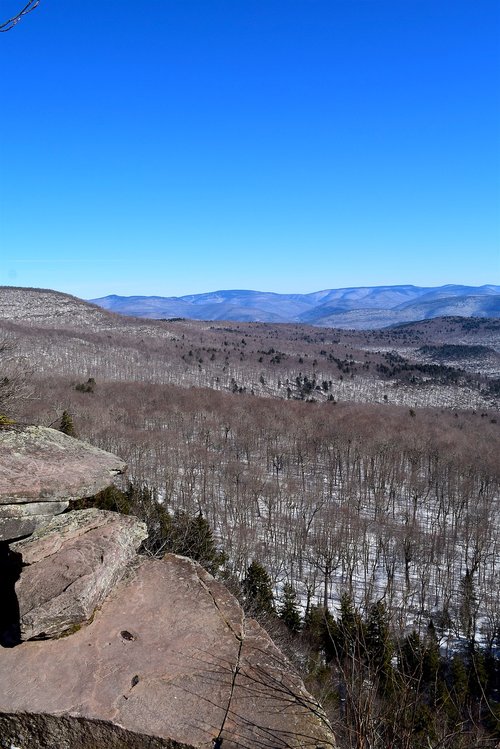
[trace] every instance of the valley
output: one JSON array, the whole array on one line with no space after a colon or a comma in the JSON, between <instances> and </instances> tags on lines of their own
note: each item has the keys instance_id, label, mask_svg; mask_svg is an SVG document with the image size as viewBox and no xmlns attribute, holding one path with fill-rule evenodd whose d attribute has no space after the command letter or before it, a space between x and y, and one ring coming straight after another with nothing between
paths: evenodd
<instances>
[{"instance_id":1,"label":"valley","mask_svg":"<svg viewBox=\"0 0 500 749\"><path fill-rule=\"evenodd\" d=\"M20 421L56 426L66 410L79 437L126 459L131 484L146 488L165 509L195 517L201 514L212 528L217 545L226 555L223 576L230 586L244 579L254 559L268 572L277 607L289 585L296 592L301 619L320 609L338 617L345 594L364 616L382 601L396 639L415 632L423 638L431 621L443 656L449 659L462 648L479 645L493 655L500 645L499 536L500 466L498 460L500 440L500 320L479 318L439 318L376 331L347 331L290 324L147 320L119 316L67 295L43 290L0 289L0 338L12 341L11 359L3 367L29 365L32 394L15 404L13 415ZM343 719L332 703L330 710L335 721Z\"/></svg>"},{"instance_id":2,"label":"valley","mask_svg":"<svg viewBox=\"0 0 500 749\"><path fill-rule=\"evenodd\" d=\"M175 320L165 321L125 317L110 313L76 298L55 292L4 287L0 289L0 324L5 334L16 338L19 355L35 361L38 373L66 375L72 377L169 384L185 387L208 387L215 390L292 400L387 403L406 406L486 409L498 406L498 380L500 376L500 320L495 318L439 318L383 330L365 331L326 329L303 325Z\"/></svg>"}]
</instances>

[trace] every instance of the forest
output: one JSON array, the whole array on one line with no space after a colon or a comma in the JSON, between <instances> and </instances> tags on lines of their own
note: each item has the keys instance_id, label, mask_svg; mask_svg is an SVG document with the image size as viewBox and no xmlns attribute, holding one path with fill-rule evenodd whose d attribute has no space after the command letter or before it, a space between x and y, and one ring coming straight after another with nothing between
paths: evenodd
<instances>
[{"instance_id":1,"label":"forest","mask_svg":"<svg viewBox=\"0 0 500 749\"><path fill-rule=\"evenodd\" d=\"M433 335L417 330L392 334L392 342L405 336L403 349L381 345L390 334L379 330L374 338L361 340L359 334L306 328L257 325L243 331L234 324L216 335L240 344L227 358L230 377L215 387L194 383L185 373L202 371L205 361L190 365L189 358L222 358L219 337L204 341L205 353L200 352L200 326L192 328L176 321L164 325L178 347L174 355L165 343L165 370L174 358L168 381L158 382L161 359L146 325L140 347L128 346L129 357L119 370L126 334L104 328L82 333L69 316L50 327L48 310L42 324L31 320L24 328L10 320L3 324L8 345L3 357L5 405L0 410L18 421L55 426L123 457L129 464L127 480L111 494L91 500L100 506L139 515L147 521L151 536L143 553L158 554L171 550L192 556L223 580L270 632L327 710L341 749L495 747L500 739L499 670L500 604L499 567L499 405L490 387L497 379L495 329L474 341L474 327L455 337L455 348L446 349L433 321ZM277 367L276 380L287 380L280 368L287 357L289 393L252 387ZM358 399L340 398L341 377L348 377L366 396ZM24 364L30 364L17 401L11 388ZM429 360L411 360L409 341ZM317 347L317 365L303 365ZM381 347L378 354L368 353L368 345ZM468 408L464 393L475 394ZM448 367L461 375L450 379Z\"/></svg>"}]
</instances>

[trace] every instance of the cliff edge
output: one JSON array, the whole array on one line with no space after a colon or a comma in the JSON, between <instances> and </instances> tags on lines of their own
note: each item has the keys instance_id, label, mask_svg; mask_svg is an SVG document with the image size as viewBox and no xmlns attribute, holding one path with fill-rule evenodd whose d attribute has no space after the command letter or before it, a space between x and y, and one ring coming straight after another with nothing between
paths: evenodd
<instances>
[{"instance_id":1,"label":"cliff edge","mask_svg":"<svg viewBox=\"0 0 500 749\"><path fill-rule=\"evenodd\" d=\"M309 695L288 661L254 619L247 619L235 598L201 566L187 558L169 554L159 560L136 553L146 535L145 525L135 518L93 509L63 513L41 524L32 536L8 545L2 541L2 596L8 613L0 655L0 748L13 749L155 749L159 747L209 749L317 749L335 746L335 740L320 705ZM77 471L82 488L102 484L104 472L108 484L118 465L115 456L96 454L96 463L87 480ZM79 446L53 438L63 464L67 446L72 456ZM65 502L60 476L48 495ZM9 497L29 499L26 487L18 492L12 486ZM34 472L48 470L40 460L27 463ZM87 468L92 468L92 459L86 451ZM74 484L69 487L68 497L75 494ZM37 449L33 431L29 440ZM31 497L37 502L40 491Z\"/></svg>"}]
</instances>

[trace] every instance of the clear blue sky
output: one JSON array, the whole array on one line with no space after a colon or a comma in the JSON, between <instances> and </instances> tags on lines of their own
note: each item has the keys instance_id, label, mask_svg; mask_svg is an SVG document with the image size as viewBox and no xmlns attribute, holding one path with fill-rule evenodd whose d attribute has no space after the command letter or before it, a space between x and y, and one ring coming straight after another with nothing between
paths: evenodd
<instances>
[{"instance_id":1,"label":"clear blue sky","mask_svg":"<svg viewBox=\"0 0 500 749\"><path fill-rule=\"evenodd\" d=\"M492 0L45 0L11 32L0 35L1 104L0 109L0 284L49 287L90 298L110 293L176 295L235 287L301 293L332 287L412 283L419 285L500 283L500 2ZM0 0L2 20L23 5L25 0Z\"/></svg>"}]
</instances>

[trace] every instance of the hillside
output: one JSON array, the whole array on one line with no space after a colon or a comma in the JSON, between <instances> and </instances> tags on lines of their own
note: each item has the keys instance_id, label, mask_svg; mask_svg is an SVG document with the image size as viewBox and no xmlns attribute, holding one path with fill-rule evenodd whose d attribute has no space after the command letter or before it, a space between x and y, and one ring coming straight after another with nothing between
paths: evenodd
<instances>
[{"instance_id":1,"label":"hillside","mask_svg":"<svg viewBox=\"0 0 500 749\"><path fill-rule=\"evenodd\" d=\"M58 426L65 410L80 437L127 460L129 471L122 498L133 497L147 513L160 506L170 517L208 522L224 561L220 573L233 592L243 597L250 568L255 560L268 577L270 615L264 620L327 710L341 749L350 749L360 721L368 717L370 726L388 726L403 746L427 749L429 743L414 743L418 714L446 749L471 747L471 734L492 729L472 678L479 664L469 656L477 651L489 673L482 692L495 696L500 679L498 648L499 469L500 319L443 317L372 331L347 331L294 324L146 320L116 315L80 300L45 290L0 289L0 335L15 346L8 356L31 366L32 395L15 404L18 421ZM395 712L393 692L383 693L380 672L366 656L351 660L349 672L335 648L343 617L363 625L356 648L365 648L368 629L383 625L390 657L385 664L404 700ZM405 665L413 652L427 653L431 642L436 665L433 680L445 696L437 705L427 685L420 690ZM301 634L285 632L276 617L292 589ZM191 553L193 538L184 530L182 553ZM347 715L341 697L349 689L350 711ZM4 378L12 362L2 357ZM154 514L148 517L153 528L160 528ZM461 683L453 668L467 672Z\"/></svg>"},{"instance_id":2,"label":"hillside","mask_svg":"<svg viewBox=\"0 0 500 749\"><path fill-rule=\"evenodd\" d=\"M487 408L498 403L498 379L500 375L500 321L495 319L439 318L428 322L378 331L344 331L303 325L226 322L222 324L189 320L165 321L121 316L70 296L46 290L1 287L0 292L0 335L16 338L17 354L25 357L39 374L67 376L84 383L88 378L205 387L224 391L302 400L376 402L408 405ZM452 343L463 347L463 357L454 352L449 360L442 356L436 361L425 345L438 346ZM470 356L470 346L484 346L477 355Z\"/></svg>"},{"instance_id":3,"label":"hillside","mask_svg":"<svg viewBox=\"0 0 500 749\"><path fill-rule=\"evenodd\" d=\"M137 296L125 297L112 295L90 301L106 309L122 314L156 319L174 317L202 320L226 320L247 322L302 323L325 327L364 329L382 328L391 325L441 316L500 317L500 286L488 285L473 287L452 284L434 288L410 286L391 286L333 289L305 294L286 294L241 290L220 291L179 297Z\"/></svg>"}]
</instances>

